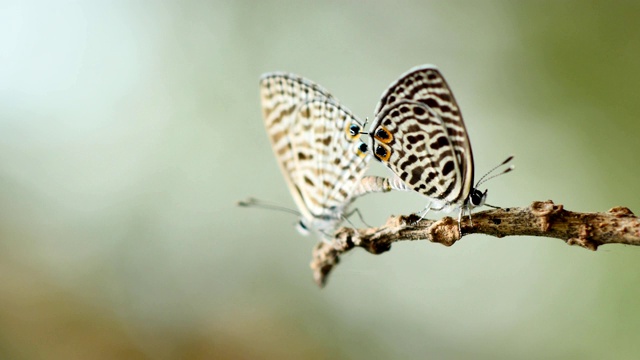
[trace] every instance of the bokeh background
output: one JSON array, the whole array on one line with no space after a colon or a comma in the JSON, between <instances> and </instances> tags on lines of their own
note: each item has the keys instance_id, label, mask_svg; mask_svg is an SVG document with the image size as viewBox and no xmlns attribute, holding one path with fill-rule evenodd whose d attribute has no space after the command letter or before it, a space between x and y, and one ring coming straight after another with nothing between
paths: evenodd
<instances>
[{"instance_id":1,"label":"bokeh background","mask_svg":"<svg viewBox=\"0 0 640 360\"><path fill-rule=\"evenodd\" d=\"M430 63L440 66L460 103L474 149L477 173L483 173L510 154L516 155L516 171L487 184L492 205L527 206L531 201L551 199L575 211L604 211L619 204L640 212L638 195L640 135L640 4L626 1L403 1L397 2L217 1L116 2L98 1L77 3L1 2L0 14L0 359L180 359L381 358L486 359L636 359L640 353L640 248L607 245L594 253L552 239L521 237L498 239L473 234L450 248L426 242L399 243L381 257L355 250L343 258L323 291L315 286L308 266L316 239L299 235L292 226L297 220L288 214L234 206L248 195L294 207L271 151L259 112L258 79L262 72L282 70L298 73L323 85L361 118L370 117L385 86L414 65ZM380 224L391 214L406 214L420 209L425 201L415 194L375 194L355 202L369 224ZM387 173L372 161L372 174Z\"/></svg>"}]
</instances>

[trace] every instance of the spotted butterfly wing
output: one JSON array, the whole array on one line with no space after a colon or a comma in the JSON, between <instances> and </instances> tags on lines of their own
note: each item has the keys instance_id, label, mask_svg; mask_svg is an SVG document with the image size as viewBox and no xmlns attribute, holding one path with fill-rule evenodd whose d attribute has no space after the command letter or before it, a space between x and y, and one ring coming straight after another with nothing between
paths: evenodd
<instances>
[{"instance_id":1,"label":"spotted butterfly wing","mask_svg":"<svg viewBox=\"0 0 640 360\"><path fill-rule=\"evenodd\" d=\"M292 147L295 166L291 174L292 182L297 189L304 204L301 208L310 213L306 217L314 219L316 229L332 230L342 219L342 215L346 207L351 203L353 194L368 167L370 157L360 150L359 134L362 124L345 108L331 100L324 98L306 102L298 109L292 132Z\"/></svg>"},{"instance_id":2,"label":"spotted butterfly wing","mask_svg":"<svg viewBox=\"0 0 640 360\"><path fill-rule=\"evenodd\" d=\"M374 121L370 131L374 157L385 164L391 170L410 188L430 198L439 210L444 209L463 208L472 190L474 173L473 155L465 126L457 103L448 85L438 69L430 65L422 65L414 68L405 73L386 90L376 108Z\"/></svg>"},{"instance_id":3,"label":"spotted butterfly wing","mask_svg":"<svg viewBox=\"0 0 640 360\"><path fill-rule=\"evenodd\" d=\"M370 159L361 149L359 140L362 124L326 90L311 81L292 74L284 73L269 73L261 77L261 98L264 121L275 154L291 193L301 213L300 228L311 230L322 235L331 235L341 220L343 212L357 194L382 190L378 188L368 188L362 191L362 180Z\"/></svg>"},{"instance_id":4,"label":"spotted butterfly wing","mask_svg":"<svg viewBox=\"0 0 640 360\"><path fill-rule=\"evenodd\" d=\"M332 97L328 91L317 84L293 74L281 72L265 73L260 80L260 89L262 113L266 129L272 144L272 147L285 178L290 182L290 174L294 167L293 154L290 135L297 109L303 103L318 98L324 98L331 99Z\"/></svg>"}]
</instances>

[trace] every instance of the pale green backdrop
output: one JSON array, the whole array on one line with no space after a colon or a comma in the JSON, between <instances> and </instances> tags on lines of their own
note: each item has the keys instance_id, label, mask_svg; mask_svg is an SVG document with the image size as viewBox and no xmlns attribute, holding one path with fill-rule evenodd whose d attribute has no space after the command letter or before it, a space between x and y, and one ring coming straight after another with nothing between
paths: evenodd
<instances>
[{"instance_id":1,"label":"pale green backdrop","mask_svg":"<svg viewBox=\"0 0 640 360\"><path fill-rule=\"evenodd\" d=\"M460 103L474 149L477 173L482 173L514 153L517 171L488 183L490 204L526 207L531 201L551 199L575 211L604 211L619 204L640 212L638 193L640 140L640 5L622 1L347 1L250 1L96 2L1 2L0 11L0 359L143 359L420 358L443 359L634 359L640 356L640 250L629 246L606 246L594 253L550 239L525 237L498 239L474 234L450 248L426 242L399 243L381 257L356 250L344 257L323 291L314 286L308 264L316 238L300 236L292 226L296 220L288 214L235 207L236 201L252 196L294 207L270 148L259 111L258 78L262 72L284 70L301 74L323 85L361 118L370 117L381 93L390 82L412 66L429 62L440 66ZM380 224L390 215L417 211L425 204L418 194L372 195L355 203L369 223ZM371 172L385 175L385 170L374 162Z\"/></svg>"}]
</instances>

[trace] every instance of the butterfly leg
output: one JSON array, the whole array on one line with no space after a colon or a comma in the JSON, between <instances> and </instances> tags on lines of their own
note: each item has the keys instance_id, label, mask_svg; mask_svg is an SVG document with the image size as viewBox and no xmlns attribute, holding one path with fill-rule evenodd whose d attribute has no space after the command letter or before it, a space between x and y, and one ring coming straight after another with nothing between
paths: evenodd
<instances>
[{"instance_id":1,"label":"butterfly leg","mask_svg":"<svg viewBox=\"0 0 640 360\"><path fill-rule=\"evenodd\" d=\"M355 228L356 227L348 218L352 216L355 212L357 214L361 222L365 224L367 227L371 228L372 226L367 223L364 219L361 213L358 208L355 208L355 209L351 211L345 215L342 216L344 220L348 222L351 226Z\"/></svg>"},{"instance_id":2,"label":"butterfly leg","mask_svg":"<svg viewBox=\"0 0 640 360\"><path fill-rule=\"evenodd\" d=\"M431 202L429 202L423 209L416 213L415 214L416 216L420 215L421 216L420 217L417 221L412 224L415 225L416 225L425 218L428 213L431 209ZM421 215L419 214L423 214Z\"/></svg>"},{"instance_id":3,"label":"butterfly leg","mask_svg":"<svg viewBox=\"0 0 640 360\"><path fill-rule=\"evenodd\" d=\"M423 213L422 214L418 220L414 223L416 224L423 220L429 212L430 211L430 207L427 206L426 208L415 214L417 215L421 213Z\"/></svg>"},{"instance_id":4,"label":"butterfly leg","mask_svg":"<svg viewBox=\"0 0 640 360\"><path fill-rule=\"evenodd\" d=\"M469 218L470 224L472 227L473 225L471 214L471 209L467 207L462 206L460 209L459 215L458 217L458 221L460 236L462 236L461 226L461 222L462 218L464 215L465 211L466 211Z\"/></svg>"}]
</instances>

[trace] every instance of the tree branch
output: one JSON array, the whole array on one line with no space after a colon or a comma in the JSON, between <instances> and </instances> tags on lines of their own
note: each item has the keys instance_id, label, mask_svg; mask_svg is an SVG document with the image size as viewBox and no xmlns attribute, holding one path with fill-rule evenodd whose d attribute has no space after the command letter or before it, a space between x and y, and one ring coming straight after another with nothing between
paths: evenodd
<instances>
[{"instance_id":1,"label":"tree branch","mask_svg":"<svg viewBox=\"0 0 640 360\"><path fill-rule=\"evenodd\" d=\"M581 213L564 210L562 205L557 205L550 201L534 202L528 208L509 208L489 210L473 214L472 224L466 216L462 221L461 226L463 236L477 233L490 235L498 238L517 235L537 236L561 239L569 245L576 245L595 251L600 245L615 244L640 245L640 220L626 207L615 207L604 213ZM331 271L339 262L340 255L356 247L361 247L373 254L380 254L390 250L393 242L426 239L449 247L460 239L457 220L447 217L437 220L423 220L416 224L419 219L416 215L395 217L391 216L383 227L364 229L340 228L331 242L319 242L313 252L313 259L310 265L316 282L320 287L324 286Z\"/></svg>"}]
</instances>

